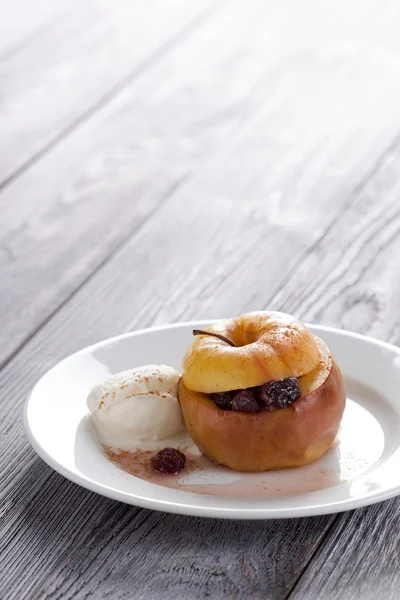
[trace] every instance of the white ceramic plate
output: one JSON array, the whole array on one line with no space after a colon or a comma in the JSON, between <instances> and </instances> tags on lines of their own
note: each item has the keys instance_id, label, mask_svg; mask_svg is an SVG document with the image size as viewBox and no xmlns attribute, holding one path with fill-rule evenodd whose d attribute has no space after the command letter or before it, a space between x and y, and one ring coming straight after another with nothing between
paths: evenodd
<instances>
[{"instance_id":1,"label":"white ceramic plate","mask_svg":"<svg viewBox=\"0 0 400 600\"><path fill-rule=\"evenodd\" d=\"M209 517L254 519L297 517L324 514L352 509L384 500L400 493L400 349L385 343L349 332L311 325L311 330L325 341L335 356L345 378L348 399L337 445L315 464L305 467L267 474L270 495L260 498L196 493L168 488L137 478L122 471L105 457L90 431L86 402L87 395L92 385L120 371L148 363L166 363L180 369L183 355L192 340L192 329L204 327L212 321L200 321L139 331L100 342L67 358L55 366L36 384L25 406L25 426L28 437L35 450L52 468L81 486L113 499L142 507L183 514ZM202 484L225 484L237 476L230 470L228 476L210 464L210 471L203 476ZM238 477L255 476L243 474Z\"/></svg>"}]
</instances>

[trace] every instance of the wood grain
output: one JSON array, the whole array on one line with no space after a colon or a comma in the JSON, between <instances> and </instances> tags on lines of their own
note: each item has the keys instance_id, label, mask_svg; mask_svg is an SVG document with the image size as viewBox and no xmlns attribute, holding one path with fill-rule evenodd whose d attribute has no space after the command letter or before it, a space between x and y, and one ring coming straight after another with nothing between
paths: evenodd
<instances>
[{"instance_id":1,"label":"wood grain","mask_svg":"<svg viewBox=\"0 0 400 600\"><path fill-rule=\"evenodd\" d=\"M261 58L245 82L240 72L226 72L226 63L237 50L236 38L224 32L227 14L216 17L207 30L192 37L183 54L178 50L147 74L142 74L141 83L132 85L76 134L72 136L2 194L0 204L4 217L1 224L0 275L7 283L9 293L0 300L3 313L9 315L1 334L0 362L4 361L39 324L69 296L81 283L170 192L252 109L246 95L263 73L267 59ZM230 34L252 30L256 15L240 19L236 8ZM252 57L257 55L259 47L248 35L248 44L243 47ZM197 64L203 56L202 65L194 72L187 67L193 62ZM226 93L220 94L221 82L225 84ZM27 307L27 294L31 299ZM212 126L218 119L218 127Z\"/></svg>"},{"instance_id":2,"label":"wood grain","mask_svg":"<svg viewBox=\"0 0 400 600\"><path fill-rule=\"evenodd\" d=\"M222 177L214 182L219 170L229 178L223 161L232 160L231 172L246 166L240 197L233 185L224 189L224 195L234 195L248 224L268 205L272 223L284 220L292 238L302 237L304 199L310 194L320 195L323 203L329 196L334 208L361 179L389 143L399 118L400 77L394 76L399 66L392 61L395 28L392 24L394 8L389 4L374 21L376 2L364 3L370 15L361 19L354 7L348 11L349 24L359 25L357 40L335 11L320 16L317 31L293 3L285 2L272 12L270 5L253 0L244 12L242 0L222 7L181 45L146 72L0 194L0 277L9 291L0 297L0 312L6 316L0 332L0 363L4 362L105 260L173 189L205 163L210 165L200 176L210 178L210 186L187 196L185 203L202 203L205 195L219 194L217 187L225 185ZM226 252L219 266L224 278L237 256ZM259 172L269 176L253 198L252 179ZM214 159L209 157L223 144L234 149L231 157L222 149ZM343 38L351 42L351 53L342 44ZM369 44L378 36L373 52ZM297 28L299 18L306 29ZM385 37L377 35L385 26ZM316 179L319 170L324 176Z\"/></svg>"},{"instance_id":3,"label":"wood grain","mask_svg":"<svg viewBox=\"0 0 400 600\"><path fill-rule=\"evenodd\" d=\"M395 144L387 158L377 163L372 179L354 190L328 218L319 194L307 198L306 207L313 215L309 227L297 239L284 223L272 222L268 204L262 212L257 204L248 216L234 196L229 194L230 201L221 193L212 195L213 200L198 209L185 206L184 200L192 189L205 197L200 185L209 186L212 178L199 176L175 193L139 232L52 319L25 347L1 373L1 389L6 391L6 405L2 415L2 479L4 483L1 537L7 544L2 561L19 566L8 570L10 587L16 599L26 588L39 595L59 598L86 597L128 597L134 587L138 597L172 597L201 598L205 595L244 598L250 592L254 597L284 598L319 545L324 531L332 522L332 517L258 525L221 523L217 527L219 544L213 555L213 544L204 542L213 532L199 519L184 519L184 528L178 529L182 518L153 514L132 540L129 517L120 518L122 507L78 489L49 471L26 445L15 412L32 381L60 356L101 336L163 319L177 320L191 310L200 313L198 302L205 298L224 314L252 307L278 306L282 309L295 308L300 315L312 280L311 275L295 276L312 256L318 257L320 294L332 295L329 285L332 261L330 237L335 230L338 248L352 248L355 226L369 232L370 258L384 228L377 225L377 217L386 215L395 228L400 226L395 199L398 183L399 148ZM234 168L230 177L218 170L220 181L229 182L241 197L240 183L246 179L244 172ZM21 527L27 507L36 512L35 526L45 528L41 536L27 524ZM51 568L43 574L31 557L38 543L38 560L50 559ZM238 253L223 281L219 267L234 251ZM252 177L254 199L263 187L265 176ZM311 319L320 311L324 321L324 300L306 310ZM58 532L43 516L45 511L68 532L68 536ZM350 275L357 280L362 276L363 264L355 260ZM290 545L298 540L307 551L302 552ZM150 576L151 564L157 564L159 575ZM102 539L108 525L106 543L99 548L98 538ZM275 266L262 269L273 254ZM288 300L278 299L283 284ZM398 314L393 312L391 328L398 324ZM22 569L29 557L32 571ZM170 264L168 270L161 268L162 258ZM227 170L237 164L224 159ZM223 564L221 574L216 577L216 566ZM288 262L287 248L291 248L292 263ZM68 508L60 501L60 497L68 498ZM13 455L6 453L12 439ZM265 231L269 232L269 244L265 244ZM366 208L360 221L360 205ZM380 194L381 181L388 182ZM379 215L372 210L375 205L380 207ZM16 376L24 371L23 383ZM133 551L120 551L131 544ZM386 252L395 252L389 242ZM86 535L79 533L84 522ZM397 244L398 236L392 237L392 244ZM261 297L254 300L254 289ZM95 522L87 516L96 514ZM247 542L240 547L241 537ZM280 559L271 564L274 556Z\"/></svg>"},{"instance_id":4,"label":"wood grain","mask_svg":"<svg viewBox=\"0 0 400 600\"><path fill-rule=\"evenodd\" d=\"M309 600L315 598L323 598L327 600L351 600L356 597L365 600L374 600L379 597L388 600L397 600L399 596L400 576L399 551L400 503L398 498L340 516L332 533L319 551L290 597L291 600Z\"/></svg>"},{"instance_id":5,"label":"wood grain","mask_svg":"<svg viewBox=\"0 0 400 600\"><path fill-rule=\"evenodd\" d=\"M265 5L264 20L238 2L217 11L211 20L67 138L0 196L0 281L7 283L7 293L0 296L1 319L0 346L8 362L0 372L1 411L0 416L0 555L0 598L136 598L140 599L263 598L274 600L293 598L395 598L399 584L397 548L398 500L340 516L261 523L200 520L136 509L99 497L63 479L38 459L23 436L21 414L23 401L36 379L63 356L93 341L134 328L188 318L224 316L255 308L280 308L312 321L330 323L399 342L400 170L396 23L397 5L372 2L360 3L342 5L301 7L289 2L280 3L268 30L269 3L251 4L254 9ZM190 68L201 55L207 61L201 74ZM223 33L228 50L218 50ZM248 34L233 36L243 26ZM262 31L271 35L265 43Z\"/></svg>"},{"instance_id":6,"label":"wood grain","mask_svg":"<svg viewBox=\"0 0 400 600\"><path fill-rule=\"evenodd\" d=\"M282 288L274 300L277 306L284 304L289 312L297 313L300 309L304 319L333 325L383 339L400 345L399 318L397 308L400 295L400 180L398 176L400 165L400 139L398 139L378 163L370 180L354 192L352 201L329 228L317 247L312 247L291 277L291 285L298 286L298 292L294 295L289 288ZM256 303L262 301L261 295L257 294L253 297ZM305 281L309 282L305 289L300 286Z\"/></svg>"},{"instance_id":7,"label":"wood grain","mask_svg":"<svg viewBox=\"0 0 400 600\"><path fill-rule=\"evenodd\" d=\"M285 522L227 522L170 515L141 510L102 498L65 481L36 458L33 465L36 475L38 468L44 475L39 486L30 475L22 492L12 500L18 507L18 533L11 527L4 535L3 541L6 551L2 562L3 584L10 591L8 598L30 597L59 599L76 598L166 598L243 597L246 593L255 598L270 598L283 597L292 576L292 571L308 560L315 538L319 539L331 517ZM16 558L20 564L21 574L17 581L14 574ZM284 545L287 549L286 558L280 550ZM46 568L37 568L42 563ZM39 502L45 496L46 502Z\"/></svg>"},{"instance_id":8,"label":"wood grain","mask_svg":"<svg viewBox=\"0 0 400 600\"><path fill-rule=\"evenodd\" d=\"M344 327L381 338L400 346L400 317L397 309L400 299L400 179L398 174L400 166L400 141L398 141L382 162L379 171L358 197L350 221L344 216L334 225L340 230L344 225L354 237L342 245L342 238L332 229L319 246L318 257L310 255L296 274L295 280L304 278L306 271L317 274L309 289L308 307L310 318L318 320L325 315L324 322L338 323ZM400 519L400 500L394 500L339 516L326 541L322 544L290 598L296 600L320 597L327 600L361 598L368 600L380 597L390 600L397 600L400 583L398 553L398 534ZM288 302L291 311L297 302L304 306L304 296ZM383 205L375 204L378 198L383 199Z\"/></svg>"},{"instance_id":9,"label":"wood grain","mask_svg":"<svg viewBox=\"0 0 400 600\"><path fill-rule=\"evenodd\" d=\"M92 110L96 109L128 82L148 63L155 62L199 24L212 4L210 0L186 3L181 0L166 2L155 0L150 4L142 0L86 0L82 2L73 2L63 11L40 29L40 34L31 36L27 41L0 62L0 79L2 83L0 126L3 147L8 149L0 154L0 183L8 182L62 136L82 121Z\"/></svg>"},{"instance_id":10,"label":"wood grain","mask_svg":"<svg viewBox=\"0 0 400 600\"><path fill-rule=\"evenodd\" d=\"M94 0L54 3L33 1L29 3L19 1L2 22L20 24L40 21L48 15L44 24L30 36L26 33L25 41L0 62L0 78L2 85L0 128L3 146L7 151L0 153L0 182L9 181L62 136L76 126L93 110L99 107L150 62L156 60L196 27L211 12L219 8L222 2L170 0L167 4L161 0L154 0L151 5L143 0ZM388 39L380 39L373 49L372 61L384 52L396 71L396 39L393 25L400 12L393 1L381 8L377 19L377 0L366 0L360 13L357 3L346 5L346 23L333 5L323 12L315 0L308 6L313 20L291 0L280 3L234 0L223 12L225 26L197 58L195 72L204 70L202 58L224 46L227 37L228 48L234 44L236 51L226 58L225 69L240 72L245 90L247 82L264 62L266 69L298 65L301 73L305 63L325 53L331 61L342 60L337 44L344 35L346 44L354 40L352 48L344 50L351 63L359 52L369 48L383 28ZM257 45L258 54L245 48L249 41ZM248 32L246 21L253 19L254 32ZM355 38L352 30L355 26L358 30ZM318 20L319 27L314 27L314 19ZM264 98L270 96L270 87ZM222 80L220 90L225 90Z\"/></svg>"}]
</instances>

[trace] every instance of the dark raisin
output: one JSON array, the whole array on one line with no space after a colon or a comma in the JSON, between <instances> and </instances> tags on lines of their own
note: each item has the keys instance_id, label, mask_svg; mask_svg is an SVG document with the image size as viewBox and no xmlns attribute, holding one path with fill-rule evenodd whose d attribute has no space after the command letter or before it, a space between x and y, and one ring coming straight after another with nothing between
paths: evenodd
<instances>
[{"instance_id":1,"label":"dark raisin","mask_svg":"<svg viewBox=\"0 0 400 600\"><path fill-rule=\"evenodd\" d=\"M293 377L269 382L260 387L260 391L259 393L260 399L266 410L272 411L280 408L284 408L292 403L299 398L301 394L297 379Z\"/></svg>"},{"instance_id":2,"label":"dark raisin","mask_svg":"<svg viewBox=\"0 0 400 600\"><path fill-rule=\"evenodd\" d=\"M177 449L173 448L164 448L152 457L150 462L152 467L154 470L164 474L177 474L184 468L186 461L186 457L184 453Z\"/></svg>"},{"instance_id":3,"label":"dark raisin","mask_svg":"<svg viewBox=\"0 0 400 600\"><path fill-rule=\"evenodd\" d=\"M232 410L232 397L230 393L228 392L221 392L219 393L212 393L211 396L212 400L215 402L216 406L223 410Z\"/></svg>"},{"instance_id":4,"label":"dark raisin","mask_svg":"<svg viewBox=\"0 0 400 600\"><path fill-rule=\"evenodd\" d=\"M251 413L255 413L260 411L260 407L258 403L257 399L253 392L249 390L242 390L237 393L234 398L232 402L232 410L246 412Z\"/></svg>"}]
</instances>

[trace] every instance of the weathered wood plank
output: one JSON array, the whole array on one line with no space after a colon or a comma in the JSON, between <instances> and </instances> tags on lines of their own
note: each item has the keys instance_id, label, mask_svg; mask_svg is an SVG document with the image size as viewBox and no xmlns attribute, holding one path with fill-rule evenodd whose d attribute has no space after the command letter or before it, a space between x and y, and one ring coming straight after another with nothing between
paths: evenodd
<instances>
[{"instance_id":1,"label":"weathered wood plank","mask_svg":"<svg viewBox=\"0 0 400 600\"><path fill-rule=\"evenodd\" d=\"M2 23L27 22L49 15L48 23L0 63L0 79L2 83L0 122L1 139L6 151L0 154L0 182L10 178L77 124L147 62L170 47L170 40L197 16L208 14L208 8L218 9L220 4L211 0L190 2L153 0L151 5L143 0L88 0L62 4L63 10L56 3L32 4L33 8L24 0L24 4L15 3L16 7ZM396 39L393 25L400 14L394 2L380 6L378 18L376 0L362 2L362 12L358 1L346 6L346 22L334 4L323 11L315 0L302 12L294 0L280 2L229 2L229 12L223 11L225 25L195 62L195 72L204 68L203 57L225 43L229 31L237 52L226 59L225 67L241 74L244 85L259 63L272 62L275 68L282 62L284 69L289 60L302 69L305 58L315 58L321 51L331 55L330 60L340 60L343 49L336 46L343 36L354 45L343 50L351 62L355 53L369 48L383 30L388 40L381 35L374 51L387 54L390 61L396 65ZM249 33L252 43L257 43L258 54L245 52ZM248 32L246 22L252 16L258 25L253 32ZM237 29L242 20L243 30ZM224 89L222 80L220 90Z\"/></svg>"},{"instance_id":2,"label":"weathered wood plank","mask_svg":"<svg viewBox=\"0 0 400 600\"><path fill-rule=\"evenodd\" d=\"M2 85L0 120L1 141L5 151L0 153L0 183L9 181L37 156L77 125L93 110L103 103L146 65L156 60L198 26L210 7L212 0L188 2L173 0L167 3L160 0L154 0L151 4L142 0L85 0L81 2L73 2L56 18L52 19L36 34L0 62L0 78Z\"/></svg>"},{"instance_id":3,"label":"weathered wood plank","mask_svg":"<svg viewBox=\"0 0 400 600\"><path fill-rule=\"evenodd\" d=\"M380 338L395 344L400 345L400 316L397 309L400 296L400 177L400 138L398 138L390 150L377 165L376 172L366 187L357 194L350 213L344 211L320 242L317 248L308 253L291 277L291 285L299 284L299 293L289 296L289 291L283 288L276 298L277 304L285 304L289 311L296 312L301 306L303 318L330 324ZM301 292L300 283L305 280L309 281L308 287ZM255 296L255 301L261 301L260 296Z\"/></svg>"},{"instance_id":4,"label":"weathered wood plank","mask_svg":"<svg viewBox=\"0 0 400 600\"><path fill-rule=\"evenodd\" d=\"M290 600L310 600L316 598L323 598L327 600L352 600L357 597L366 600L374 600L379 597L388 600L397 600L399 596L400 577L399 544L398 534L400 526L400 503L398 499L390 501L341 515L332 529L331 534L323 544L321 549L304 574L290 596Z\"/></svg>"},{"instance_id":5,"label":"weathered wood plank","mask_svg":"<svg viewBox=\"0 0 400 600\"><path fill-rule=\"evenodd\" d=\"M3 217L0 223L0 278L7 283L8 293L0 298L3 327L1 331L0 362L4 361L39 324L99 265L177 184L252 110L252 103L247 98L248 92L263 74L270 61L269 53L259 55L260 25L254 42L249 34L242 52L254 58L253 71L245 78L242 72L226 70L226 64L241 52L236 40L241 31L247 33L257 26L256 14L240 16L236 6L230 30L226 32L226 13L218 14L206 30L202 30L186 43L184 53L177 50L166 60L145 74L76 134L72 136L4 192L0 197L0 207ZM193 63L199 65L195 71L187 67Z\"/></svg>"},{"instance_id":6,"label":"weathered wood plank","mask_svg":"<svg viewBox=\"0 0 400 600\"><path fill-rule=\"evenodd\" d=\"M142 526L142 513L100 499L69 484L46 468L27 446L14 415L33 379L62 355L101 336L162 320L177 320L182 316L205 316L200 309L222 315L265 306L277 307L324 320L324 307L332 304L330 277L338 258L355 243L354 232L369 231L368 244L371 259L390 219L393 234L400 225L397 210L400 152L396 145L387 159L380 161L371 182L335 204L335 212L326 215L338 188L323 186L327 195L322 203L320 192L326 173L308 170L310 194L306 199L296 192L296 182L287 191L290 205L281 200L271 212L271 204L257 202L269 176L256 164L251 177L252 191L247 208L240 200L249 175L238 168L234 149L224 152L224 160L212 160L212 167L176 192L138 233L70 300L0 374L2 394L5 399L0 446L3 512L0 537L7 545L1 560L7 564L8 583L15 599L27 588L33 594L57 598L112 597L126 598L135 590L138 598L203 598L207 593L236 598L284 598L313 554L332 518L259 524L218 523L152 514ZM314 263L302 274L302 265L317 256L321 299L308 308L307 298L316 271ZM288 207L311 215L300 230L286 221ZM348 282L361 278L364 264L355 259L345 276ZM259 145L253 135L243 140L243 150L250 160ZM32 550L37 548L40 565L49 560L49 570L37 569ZM184 201L193 194L210 200L189 205ZM387 288L386 297L395 303L397 290ZM336 231L337 254L332 251L331 234ZM397 313L391 312L391 328L400 322ZM59 498L68 498L68 508ZM29 557L30 570L23 569ZM135 520L129 525L130 510ZM25 516L33 511L32 522ZM283 284L285 299L279 295ZM388 255L396 246L387 246ZM13 455L8 454L12 439ZM391 236L395 245L399 238ZM54 525L60 522L61 532Z\"/></svg>"},{"instance_id":7,"label":"weathered wood plank","mask_svg":"<svg viewBox=\"0 0 400 600\"><path fill-rule=\"evenodd\" d=\"M286 583L290 585L292 571L308 560L314 543L323 533L332 517L284 522L225 522L208 519L195 519L136 509L84 491L55 474L36 457L31 472L44 471L45 478L40 478L40 485L29 475L23 489L9 501L18 506L18 530L8 529L2 540L6 548L2 563L2 584L10 591L8 598L28 597L45 598L160 598L246 597L250 594L255 598L276 598L277 586L284 594ZM13 550L19 546L18 561L24 561L23 576L17 581L14 574L16 556ZM285 559L280 549L283 545L288 551ZM34 492L27 493L31 485ZM59 510L62 504L62 520Z\"/></svg>"},{"instance_id":8,"label":"weathered wood plank","mask_svg":"<svg viewBox=\"0 0 400 600\"><path fill-rule=\"evenodd\" d=\"M283 70L252 91L241 118L256 108L257 114L238 134L232 135L239 121L214 117L196 152L196 168L226 134L226 146L177 189L131 238L134 210L119 250L22 349L0 373L2 408L0 419L0 544L1 582L7 598L164 598L245 597L280 599L285 598L320 544L333 517L264 523L219 522L163 515L127 507L84 491L55 474L36 457L23 438L20 416L22 403L34 380L59 358L85 344L130 328L194 317L220 316L268 306L292 311L308 319L342 325L396 341L400 332L398 270L400 216L398 210L400 151L394 144L387 156L383 149L398 131L397 84L388 55L374 49L387 47L382 38L386 23L388 45L395 27L386 21L388 13L377 12L374 24L363 12L371 40L379 39L368 56L362 43L358 48L351 27L348 34L358 51L337 55L337 46L326 44L294 63L289 60ZM35 184L56 170L45 191L42 214L39 201L29 218L31 237L24 235L12 247L8 237L5 254L20 255L20 270L41 260L49 272L33 287L26 286L25 299L52 284L55 274L69 269L78 279L101 262L77 262L79 251L85 253L84 224L62 259L47 258L59 236L64 244L63 228L77 225L83 210L69 213L75 194L55 207L45 201L67 185L81 156L79 146L93 134L90 128L67 152L77 152L77 163L50 163L19 189L29 201L35 198ZM344 525L355 527L353 550L372 562L367 550L375 543L388 560L397 565L395 536L384 524L393 502L382 507L381 529L374 528L380 506L340 517L341 526L316 558L316 569L325 566L326 586L311 568L293 592L310 599L315 588L328 598L345 565L334 565L345 553L351 538ZM110 221L128 201L132 180L124 187L129 167L116 176L115 197L127 200L112 212L105 200L96 205L98 177L91 178L80 207L89 206L87 215L103 210ZM170 162L166 134L156 160L176 177L164 177L163 192L193 169L179 170L177 159L184 161L183 148ZM387 578L378 590L393 599L398 579L393 567L384 567L382 555L377 564ZM77 286L75 280L61 296L53 291L42 302L42 318ZM2 313L4 322L23 306L16 295L15 306ZM16 233L21 225L18 214L4 206L6 217L13 218ZM104 244L99 227L89 237L90 245ZM377 579L364 571L364 577L377 592ZM341 597L356 589L348 578ZM224 126L208 146L208 137L223 122ZM219 92L217 79L210 104L214 105ZM204 132L205 116L192 126ZM266 89L275 88L269 103L265 103ZM367 586L359 579L359 586L369 599ZM54 182L67 169L60 188ZM329 562L337 542L341 551ZM124 119L111 139L127 126ZM361 524L364 513L372 531ZM27 218L25 204L15 204ZM154 178L160 166L147 171ZM179 104L176 114L186 113ZM390 523L397 527L397 514Z\"/></svg>"},{"instance_id":9,"label":"weathered wood plank","mask_svg":"<svg viewBox=\"0 0 400 600\"><path fill-rule=\"evenodd\" d=\"M318 183L322 203L336 185L335 197L346 194L382 152L399 123L400 77L395 77L398 65L386 60L385 50L396 37L389 21L392 14L386 6L376 23L372 20L374 2L366 3L370 16L356 38L345 29L335 11L325 16L318 31L303 17L306 33L287 17L290 1L271 12L269 4L252 1L244 12L242 0L221 9L181 47L146 73L0 195L0 280L7 283L8 293L0 296L0 310L4 320L0 332L0 362L6 360L41 323L96 269L167 194L195 169L222 143L239 146L232 157L232 170L245 167L248 177L241 188L243 203L250 196L253 173L267 170L269 178L256 201L239 208L250 224L262 203L269 202L272 221L285 214L286 228L301 228L303 217L297 203ZM385 27L385 38L379 41L376 52L362 53L368 42ZM353 51L336 54L339 36L351 36ZM223 168L224 153L205 176L213 178L213 171ZM242 133L243 122L253 113L254 125ZM325 170L325 177L316 182L309 171ZM220 267L223 274L230 270L233 261L227 258ZM191 195L186 201L203 202L203 197ZM350 10L350 23L360 18ZM288 195L287 189L298 197L293 203ZM225 194L239 196L235 191L227 188ZM207 194L216 194L211 184Z\"/></svg>"},{"instance_id":10,"label":"weathered wood plank","mask_svg":"<svg viewBox=\"0 0 400 600\"><path fill-rule=\"evenodd\" d=\"M276 299L296 310L296 303L304 307L305 313L318 320L325 316L324 322L337 323L344 327L381 338L400 346L400 316L398 310L400 296L400 141L385 158L378 174L358 198L351 218L341 217L318 247L318 253L308 257L294 276L294 281L300 281L310 272L315 274L308 289L308 299L304 294L292 299L283 294ZM349 600L356 597L371 600L381 597L390 600L399 598L400 577L398 545L398 533L400 525L400 500L394 500L339 516L329 534L290 597L294 600L321 598L328 600ZM346 244L340 232L344 225L350 234Z\"/></svg>"}]
</instances>

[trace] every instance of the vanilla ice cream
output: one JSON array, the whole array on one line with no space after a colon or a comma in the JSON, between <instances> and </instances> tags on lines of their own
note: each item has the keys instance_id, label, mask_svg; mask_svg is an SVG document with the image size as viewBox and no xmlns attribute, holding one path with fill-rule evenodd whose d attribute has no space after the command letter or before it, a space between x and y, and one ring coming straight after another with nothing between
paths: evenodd
<instances>
[{"instance_id":1,"label":"vanilla ice cream","mask_svg":"<svg viewBox=\"0 0 400 600\"><path fill-rule=\"evenodd\" d=\"M87 399L87 403L101 441L104 444L126 450L132 450L143 446L142 442L154 442L174 436L184 431L184 424L180 405L178 400L177 391L180 374L174 368L164 365L147 365L119 373L107 380L94 386Z\"/></svg>"}]
</instances>

